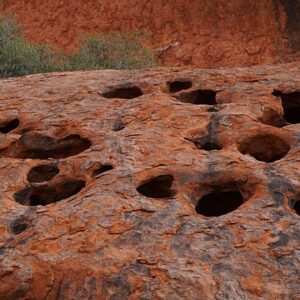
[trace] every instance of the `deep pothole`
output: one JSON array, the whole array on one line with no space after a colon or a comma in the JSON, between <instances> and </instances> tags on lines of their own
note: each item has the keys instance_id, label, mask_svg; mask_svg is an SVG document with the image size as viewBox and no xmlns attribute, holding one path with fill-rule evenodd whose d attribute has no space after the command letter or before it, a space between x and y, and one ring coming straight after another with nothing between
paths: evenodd
<instances>
[{"instance_id":1,"label":"deep pothole","mask_svg":"<svg viewBox=\"0 0 300 300\"><path fill-rule=\"evenodd\" d=\"M280 91L276 90L274 90L273 95L281 98L284 113L283 117L285 121L292 124L296 124L300 123L300 92L284 93Z\"/></svg>"},{"instance_id":2,"label":"deep pothole","mask_svg":"<svg viewBox=\"0 0 300 300\"><path fill-rule=\"evenodd\" d=\"M64 158L76 155L84 151L89 148L93 144L87 139L83 138L79 135L75 134L69 135L63 138L56 140L48 136L35 133L23 134L20 139L12 143L6 148L0 150L0 156L25 159L27 158L36 159L41 159L56 158L54 159Z\"/></svg>"},{"instance_id":3,"label":"deep pothole","mask_svg":"<svg viewBox=\"0 0 300 300\"><path fill-rule=\"evenodd\" d=\"M188 92L175 96L176 98L182 102L195 104L196 105L213 105L217 104L216 99L216 92L212 90L197 90L189 92Z\"/></svg>"},{"instance_id":4,"label":"deep pothole","mask_svg":"<svg viewBox=\"0 0 300 300\"><path fill-rule=\"evenodd\" d=\"M294 199L289 201L289 205L291 208L292 209L293 209L296 214L300 216L300 199Z\"/></svg>"},{"instance_id":5,"label":"deep pothole","mask_svg":"<svg viewBox=\"0 0 300 300\"><path fill-rule=\"evenodd\" d=\"M14 197L15 201L22 205L31 206L46 205L57 202L75 195L81 191L85 186L86 184L84 180L67 179L62 180L62 181L52 185L46 184L39 186L29 186L15 193Z\"/></svg>"},{"instance_id":6,"label":"deep pothole","mask_svg":"<svg viewBox=\"0 0 300 300\"><path fill-rule=\"evenodd\" d=\"M174 93L191 88L192 86L192 82L188 80L175 80L167 83L168 87L170 93Z\"/></svg>"},{"instance_id":7,"label":"deep pothole","mask_svg":"<svg viewBox=\"0 0 300 300\"><path fill-rule=\"evenodd\" d=\"M281 138L275 135L267 134L259 135L247 138L242 141L239 147L239 151L243 154L248 154L255 158L256 160L265 162L270 163L281 159L286 156L290 149L290 145Z\"/></svg>"},{"instance_id":8,"label":"deep pothole","mask_svg":"<svg viewBox=\"0 0 300 300\"><path fill-rule=\"evenodd\" d=\"M231 190L225 191L219 190L221 191L214 191L206 195L199 200L195 208L197 213L209 217L215 217L224 215L234 211L242 205L244 201L242 194L238 191Z\"/></svg>"},{"instance_id":9,"label":"deep pothole","mask_svg":"<svg viewBox=\"0 0 300 300\"><path fill-rule=\"evenodd\" d=\"M139 186L137 189L138 192L143 195L150 198L168 198L172 197L175 193L171 188L174 180L174 176L167 174L169 175L160 175L150 179Z\"/></svg>"},{"instance_id":10,"label":"deep pothole","mask_svg":"<svg viewBox=\"0 0 300 300\"><path fill-rule=\"evenodd\" d=\"M54 177L59 173L59 169L57 165L53 164L48 164L50 165L43 164L45 165L39 165L32 168L29 172L27 176L27 180L30 182L34 182L38 183L51 180Z\"/></svg>"},{"instance_id":11,"label":"deep pothole","mask_svg":"<svg viewBox=\"0 0 300 300\"><path fill-rule=\"evenodd\" d=\"M108 98L112 98L131 99L136 98L143 95L143 93L141 89L137 86L129 86L127 87L120 87L114 88L102 94L103 97Z\"/></svg>"},{"instance_id":12,"label":"deep pothole","mask_svg":"<svg viewBox=\"0 0 300 300\"><path fill-rule=\"evenodd\" d=\"M11 119L13 120L9 120L1 123L0 126L0 132L4 134L6 134L12 131L17 128L20 124L20 120L18 119Z\"/></svg>"}]
</instances>

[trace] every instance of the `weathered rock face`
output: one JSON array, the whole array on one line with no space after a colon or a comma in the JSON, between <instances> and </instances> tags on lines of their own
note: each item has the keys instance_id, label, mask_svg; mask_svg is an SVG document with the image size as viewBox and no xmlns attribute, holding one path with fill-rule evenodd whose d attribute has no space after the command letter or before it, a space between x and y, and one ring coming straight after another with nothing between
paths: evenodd
<instances>
[{"instance_id":1,"label":"weathered rock face","mask_svg":"<svg viewBox=\"0 0 300 300\"><path fill-rule=\"evenodd\" d=\"M298 63L284 65L239 69L202 70L162 69L140 72L105 71L34 75L0 82L1 117L0 122L0 183L1 189L0 214L0 299L299 299L300 244L299 240L300 210L300 69Z\"/></svg>"},{"instance_id":2,"label":"weathered rock face","mask_svg":"<svg viewBox=\"0 0 300 300\"><path fill-rule=\"evenodd\" d=\"M182 0L167 1L157 0L96 0L92 1L30 0L2 0L0 4L0 14L10 10L17 13L19 20L25 29L26 37L35 42L44 42L52 44L59 48L72 50L76 47L79 35L84 32L92 33L113 30L128 31L138 29L144 30L150 37L149 46L157 50L159 56L164 63L171 65L191 65L203 67L234 66L242 66L266 63L272 63L294 58L288 55L300 50L300 0L262 0L258 1L240 0L200 0L196 1Z\"/></svg>"}]
</instances>

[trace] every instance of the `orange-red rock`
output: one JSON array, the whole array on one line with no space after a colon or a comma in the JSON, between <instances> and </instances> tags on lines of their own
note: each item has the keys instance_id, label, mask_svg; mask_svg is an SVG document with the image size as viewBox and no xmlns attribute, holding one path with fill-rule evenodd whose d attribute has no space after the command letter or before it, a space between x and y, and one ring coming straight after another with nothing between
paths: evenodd
<instances>
[{"instance_id":1,"label":"orange-red rock","mask_svg":"<svg viewBox=\"0 0 300 300\"><path fill-rule=\"evenodd\" d=\"M138 29L146 32L150 37L149 46L156 50L162 61L169 65L192 65L202 67L237 66L244 66L256 64L282 62L293 59L293 53L300 50L300 0L262 0L258 1L240 0L200 0L196 1L182 0L165 1L159 0L95 0L91 1L31 0L1 0L0 5L0 15L8 11L15 12L25 31L25 36L34 42L49 43L60 49L73 50L77 45L79 36L83 33L94 33L113 30L129 31Z\"/></svg>"},{"instance_id":2,"label":"orange-red rock","mask_svg":"<svg viewBox=\"0 0 300 300\"><path fill-rule=\"evenodd\" d=\"M186 69L157 69L146 71L110 71L43 74L0 81L0 184L1 188L0 213L0 299L299 299L299 284L300 166L299 154L300 148L300 73L299 62L274 66L214 70Z\"/></svg>"}]
</instances>

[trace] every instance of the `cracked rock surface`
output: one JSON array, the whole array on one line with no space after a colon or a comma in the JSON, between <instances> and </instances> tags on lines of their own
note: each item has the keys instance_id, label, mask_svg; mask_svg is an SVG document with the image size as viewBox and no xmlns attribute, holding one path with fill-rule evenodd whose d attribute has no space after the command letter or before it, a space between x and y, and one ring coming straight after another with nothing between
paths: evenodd
<instances>
[{"instance_id":1,"label":"cracked rock surface","mask_svg":"<svg viewBox=\"0 0 300 300\"><path fill-rule=\"evenodd\" d=\"M300 232L300 73L299 62L281 65L244 68L209 70L175 68L140 71L106 71L42 74L0 81L0 183L1 189L0 212L0 299L300 299Z\"/></svg>"}]
</instances>

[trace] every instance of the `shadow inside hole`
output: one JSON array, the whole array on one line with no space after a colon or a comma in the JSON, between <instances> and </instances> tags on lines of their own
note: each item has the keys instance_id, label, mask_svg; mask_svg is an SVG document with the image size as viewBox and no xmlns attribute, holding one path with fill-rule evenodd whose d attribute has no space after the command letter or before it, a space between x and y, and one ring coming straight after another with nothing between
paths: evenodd
<instances>
[{"instance_id":1,"label":"shadow inside hole","mask_svg":"<svg viewBox=\"0 0 300 300\"><path fill-rule=\"evenodd\" d=\"M0 156L25 159L27 158L36 159L41 159L56 158L54 159L64 158L76 155L84 151L89 148L92 144L88 139L82 138L78 134L73 134L60 139L56 140L48 136L35 133L29 133L21 136L19 140L10 144L7 148L0 150Z\"/></svg>"},{"instance_id":2,"label":"shadow inside hole","mask_svg":"<svg viewBox=\"0 0 300 300\"><path fill-rule=\"evenodd\" d=\"M196 147L200 150L211 151L218 150L222 150L222 146L220 144L217 140L217 139L210 137L206 137L204 138L195 139L185 138L185 139L195 144Z\"/></svg>"},{"instance_id":3,"label":"shadow inside hole","mask_svg":"<svg viewBox=\"0 0 300 300\"><path fill-rule=\"evenodd\" d=\"M284 113L283 117L285 121L292 124L296 124L300 123L300 92L284 93L280 91L276 90L274 90L273 95L281 98Z\"/></svg>"},{"instance_id":4,"label":"shadow inside hole","mask_svg":"<svg viewBox=\"0 0 300 300\"><path fill-rule=\"evenodd\" d=\"M206 142L201 145L198 146L202 148L199 148L207 151L220 150L223 148L216 142L208 142L210 141Z\"/></svg>"},{"instance_id":5,"label":"shadow inside hole","mask_svg":"<svg viewBox=\"0 0 300 300\"><path fill-rule=\"evenodd\" d=\"M14 195L14 200L20 204L29 206L46 205L57 202L75 195L81 191L86 185L85 181L81 180L66 179L59 183L54 186L48 185L32 187L27 187Z\"/></svg>"},{"instance_id":6,"label":"shadow inside hole","mask_svg":"<svg viewBox=\"0 0 300 300\"><path fill-rule=\"evenodd\" d=\"M175 97L182 102L195 104L196 105L213 105L217 104L216 99L216 92L212 90L197 90L189 92L179 95Z\"/></svg>"},{"instance_id":7,"label":"shadow inside hole","mask_svg":"<svg viewBox=\"0 0 300 300\"><path fill-rule=\"evenodd\" d=\"M111 165L102 165L102 166L95 170L94 169L93 176L94 177L96 177L101 174L109 171L113 170L113 166Z\"/></svg>"},{"instance_id":8,"label":"shadow inside hole","mask_svg":"<svg viewBox=\"0 0 300 300\"><path fill-rule=\"evenodd\" d=\"M192 87L192 82L187 80L173 80L175 81L168 82L168 86L169 90L170 93L174 93L179 92L179 91L188 89Z\"/></svg>"},{"instance_id":9,"label":"shadow inside hole","mask_svg":"<svg viewBox=\"0 0 300 300\"><path fill-rule=\"evenodd\" d=\"M235 210L245 202L241 193L237 191L215 191L203 197L199 200L195 209L197 213L209 217L215 217L227 214Z\"/></svg>"},{"instance_id":10,"label":"shadow inside hole","mask_svg":"<svg viewBox=\"0 0 300 300\"><path fill-rule=\"evenodd\" d=\"M265 162L270 163L281 159L286 156L290 149L290 145L285 142L284 140L277 136L273 135L265 134L261 134L263 135L259 135L247 138L243 140L239 147L239 151L243 154L248 154L255 158L256 160Z\"/></svg>"},{"instance_id":11,"label":"shadow inside hole","mask_svg":"<svg viewBox=\"0 0 300 300\"><path fill-rule=\"evenodd\" d=\"M125 125L123 122L122 118L120 117L118 118L117 118L113 124L113 128L112 128L115 132L123 130L126 126Z\"/></svg>"},{"instance_id":12,"label":"shadow inside hole","mask_svg":"<svg viewBox=\"0 0 300 300\"><path fill-rule=\"evenodd\" d=\"M20 123L19 119L12 119L14 120L7 121L0 124L0 132L6 134L12 131L17 128L20 124Z\"/></svg>"},{"instance_id":13,"label":"shadow inside hole","mask_svg":"<svg viewBox=\"0 0 300 300\"><path fill-rule=\"evenodd\" d=\"M144 183L137 188L137 191L141 194L147 197L154 198L169 198L173 196L175 192L171 190L172 185L175 178L171 175L160 175L156 177L155 177Z\"/></svg>"},{"instance_id":14,"label":"shadow inside hole","mask_svg":"<svg viewBox=\"0 0 300 300\"><path fill-rule=\"evenodd\" d=\"M128 87L123 87L115 88L110 91L103 93L102 96L106 98L112 98L131 99L136 98L143 95L143 93L141 89L139 87L135 86L130 86Z\"/></svg>"},{"instance_id":15,"label":"shadow inside hole","mask_svg":"<svg viewBox=\"0 0 300 300\"><path fill-rule=\"evenodd\" d=\"M300 216L300 200L290 200L289 202L289 206L294 210L296 214Z\"/></svg>"},{"instance_id":16,"label":"shadow inside hole","mask_svg":"<svg viewBox=\"0 0 300 300\"><path fill-rule=\"evenodd\" d=\"M27 176L27 180L30 182L35 182L37 183L51 180L54 177L59 173L59 169L57 165L52 165L54 164L50 165L40 165L32 168L29 172Z\"/></svg>"},{"instance_id":17,"label":"shadow inside hole","mask_svg":"<svg viewBox=\"0 0 300 300\"><path fill-rule=\"evenodd\" d=\"M11 224L10 227L11 232L12 232L16 235L17 235L25 231L29 226L29 224L25 221L27 220L17 220Z\"/></svg>"}]
</instances>

